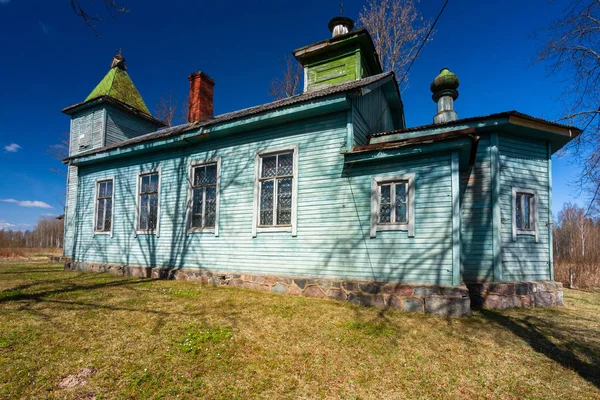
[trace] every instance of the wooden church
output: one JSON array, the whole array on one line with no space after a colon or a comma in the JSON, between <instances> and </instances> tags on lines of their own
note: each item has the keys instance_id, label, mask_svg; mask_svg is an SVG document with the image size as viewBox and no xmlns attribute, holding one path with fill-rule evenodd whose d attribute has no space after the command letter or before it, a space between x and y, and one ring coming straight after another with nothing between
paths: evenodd
<instances>
[{"instance_id":1,"label":"wooden church","mask_svg":"<svg viewBox=\"0 0 600 400\"><path fill-rule=\"evenodd\" d=\"M406 128L402 101L394 73L383 71L368 31L354 28L351 20L339 16L330 22L331 38L293 51L304 68L303 94L234 112L213 116L214 81L202 71L190 74L189 122L173 128L152 116L129 76L124 58L116 55L108 73L84 101L63 110L71 119L65 228L65 268L201 282L271 292L348 301L353 303L454 316L468 315L472 306L494 308L562 305L562 287L553 281L551 213L552 188L551 155L581 132L577 128L549 122L514 111L460 119L452 106L458 95L459 79L446 68L430 84L437 110L432 125Z\"/></svg>"}]
</instances>

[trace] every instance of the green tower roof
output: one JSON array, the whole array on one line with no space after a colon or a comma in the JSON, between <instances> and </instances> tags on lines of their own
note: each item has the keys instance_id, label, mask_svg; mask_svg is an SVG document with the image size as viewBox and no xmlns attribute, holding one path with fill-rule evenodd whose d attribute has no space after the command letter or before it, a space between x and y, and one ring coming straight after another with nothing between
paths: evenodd
<instances>
[{"instance_id":1,"label":"green tower roof","mask_svg":"<svg viewBox=\"0 0 600 400\"><path fill-rule=\"evenodd\" d=\"M111 65L111 69L101 81L87 97L84 102L100 97L107 96L113 98L151 116L151 114L141 96L126 71L125 60L120 56L115 56Z\"/></svg>"}]
</instances>

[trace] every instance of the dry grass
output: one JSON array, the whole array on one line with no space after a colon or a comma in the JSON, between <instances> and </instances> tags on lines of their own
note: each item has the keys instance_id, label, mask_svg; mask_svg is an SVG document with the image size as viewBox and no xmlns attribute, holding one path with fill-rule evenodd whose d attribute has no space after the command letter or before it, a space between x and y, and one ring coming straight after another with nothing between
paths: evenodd
<instances>
[{"instance_id":1,"label":"dry grass","mask_svg":"<svg viewBox=\"0 0 600 400\"><path fill-rule=\"evenodd\" d=\"M52 248L0 248L0 259L5 258L31 258L37 257L62 256L62 249L60 248L50 247Z\"/></svg>"},{"instance_id":2,"label":"dry grass","mask_svg":"<svg viewBox=\"0 0 600 400\"><path fill-rule=\"evenodd\" d=\"M579 262L572 262L562 261L555 263L555 279L568 287L569 283L569 269L573 267L574 275L574 287L579 288L600 288L600 263L586 262L587 263Z\"/></svg>"},{"instance_id":3,"label":"dry grass","mask_svg":"<svg viewBox=\"0 0 600 400\"><path fill-rule=\"evenodd\" d=\"M335 302L200 285L192 282L155 281L98 274L63 271L59 265L10 261L0 265L0 398L187 398L238 399L263 398L289 399L506 398L600 398L600 292L565 291L565 307L553 309L525 309L502 312L485 311L467 319L452 319L359 307Z\"/></svg>"}]
</instances>

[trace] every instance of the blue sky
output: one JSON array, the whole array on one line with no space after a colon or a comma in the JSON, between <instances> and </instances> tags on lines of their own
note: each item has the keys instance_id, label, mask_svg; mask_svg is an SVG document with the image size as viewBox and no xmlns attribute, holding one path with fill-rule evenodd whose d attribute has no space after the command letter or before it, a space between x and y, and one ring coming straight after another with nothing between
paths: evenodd
<instances>
[{"instance_id":1,"label":"blue sky","mask_svg":"<svg viewBox=\"0 0 600 400\"><path fill-rule=\"evenodd\" d=\"M113 55L122 47L130 75L152 112L162 96L172 91L175 98L183 100L187 97L189 73L199 69L215 79L215 115L271 101L268 90L271 78L281 73L278 61L294 49L329 37L328 20L339 13L339 1L195 1L121 0L130 11L113 19L108 16L98 0L89 10L105 18L96 26L102 38L97 38L72 11L68 0L0 0L0 36L2 40L0 110L0 227L31 229L40 215L62 214L65 179L49 170L61 166L44 151L58 141L58 136L69 129L69 117L61 113L62 108L82 101L107 72ZM455 105L460 118L513 110L552 120L560 117L563 83L556 77L548 77L544 66L531 64L541 44L531 37L561 15L567 1L530 0L516 1L451 0L437 26L435 36L425 47L411 70L408 89L403 93L407 124L413 126L431 123L435 110L428 86L442 67L449 67L461 79L460 96ZM570 184L578 172L568 157L554 159L554 213L567 201L578 201ZM419 7L426 18L434 19L445 0L422 0ZM344 4L344 15L357 19L363 1L347 0Z\"/></svg>"}]
</instances>

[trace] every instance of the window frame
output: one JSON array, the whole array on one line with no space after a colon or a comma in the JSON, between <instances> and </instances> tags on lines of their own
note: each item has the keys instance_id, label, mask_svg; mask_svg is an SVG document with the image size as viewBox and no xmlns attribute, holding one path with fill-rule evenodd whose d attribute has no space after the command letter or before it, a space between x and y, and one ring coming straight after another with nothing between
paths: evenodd
<instances>
[{"instance_id":1,"label":"window frame","mask_svg":"<svg viewBox=\"0 0 600 400\"><path fill-rule=\"evenodd\" d=\"M408 231L408 237L414 237L414 202L415 180L415 174L402 174L404 175L384 176L376 176L372 178L371 185L371 208L370 231L370 237L375 239L377 231ZM380 211L381 186L387 184L394 184L403 182L407 183L407 222L403 223L379 223Z\"/></svg>"},{"instance_id":2,"label":"window frame","mask_svg":"<svg viewBox=\"0 0 600 400\"><path fill-rule=\"evenodd\" d=\"M513 241L517 241L517 235L530 236L534 236L537 244L539 241L539 229L538 225L539 219L538 210L539 196L537 190L518 188L520 187L512 187L512 199L511 203L512 213L512 233ZM521 229L517 228L516 217L516 206L515 208L517 194L528 194L533 196L533 200L530 206L530 216L532 219L532 229ZM521 201L523 201L523 197L521 197ZM523 203L522 208L523 210Z\"/></svg>"},{"instance_id":3,"label":"window frame","mask_svg":"<svg viewBox=\"0 0 600 400\"><path fill-rule=\"evenodd\" d=\"M256 237L257 233L270 232L290 232L293 237L297 236L297 210L298 188L299 173L298 168L298 144L256 151L255 155L254 198L252 224L252 237ZM262 158L264 157L287 153L292 152L293 161L292 190L291 224L282 226L259 226L260 218L260 191L261 187L260 180L262 169ZM274 202L274 210L276 207L277 202ZM274 192L276 197L275 187Z\"/></svg>"},{"instance_id":4,"label":"window frame","mask_svg":"<svg viewBox=\"0 0 600 400\"><path fill-rule=\"evenodd\" d=\"M135 231L135 236L140 235L154 235L159 238L160 224L161 198L160 199L161 189L161 179L162 181L161 167L150 170L142 171L137 174L136 191L136 208L134 225ZM141 182L142 176L158 173L158 184L157 197L158 201L157 214L157 219L156 228L153 230L147 230L139 229L140 206L141 204L140 198Z\"/></svg>"},{"instance_id":5,"label":"window frame","mask_svg":"<svg viewBox=\"0 0 600 400\"><path fill-rule=\"evenodd\" d=\"M113 235L113 232L115 213L114 214L115 206L114 198L115 194L115 180L114 176L105 177L95 179L94 202L93 228L94 236L99 235L109 235L112 239ZM111 212L111 226L110 231L99 231L96 229L97 225L97 220L99 188L100 183L108 181L112 181L112 188L111 203L112 207Z\"/></svg>"},{"instance_id":6,"label":"window frame","mask_svg":"<svg viewBox=\"0 0 600 400\"><path fill-rule=\"evenodd\" d=\"M188 201L186 213L186 222L187 234L204 233L213 233L215 237L219 236L220 194L221 170L221 156L209 159L201 160L193 160L189 162L188 171ZM217 169L216 174L216 195L215 226L207 228L195 228L191 226L192 220L193 198L193 190L194 170L196 167L207 166L210 165L216 165Z\"/></svg>"}]
</instances>

